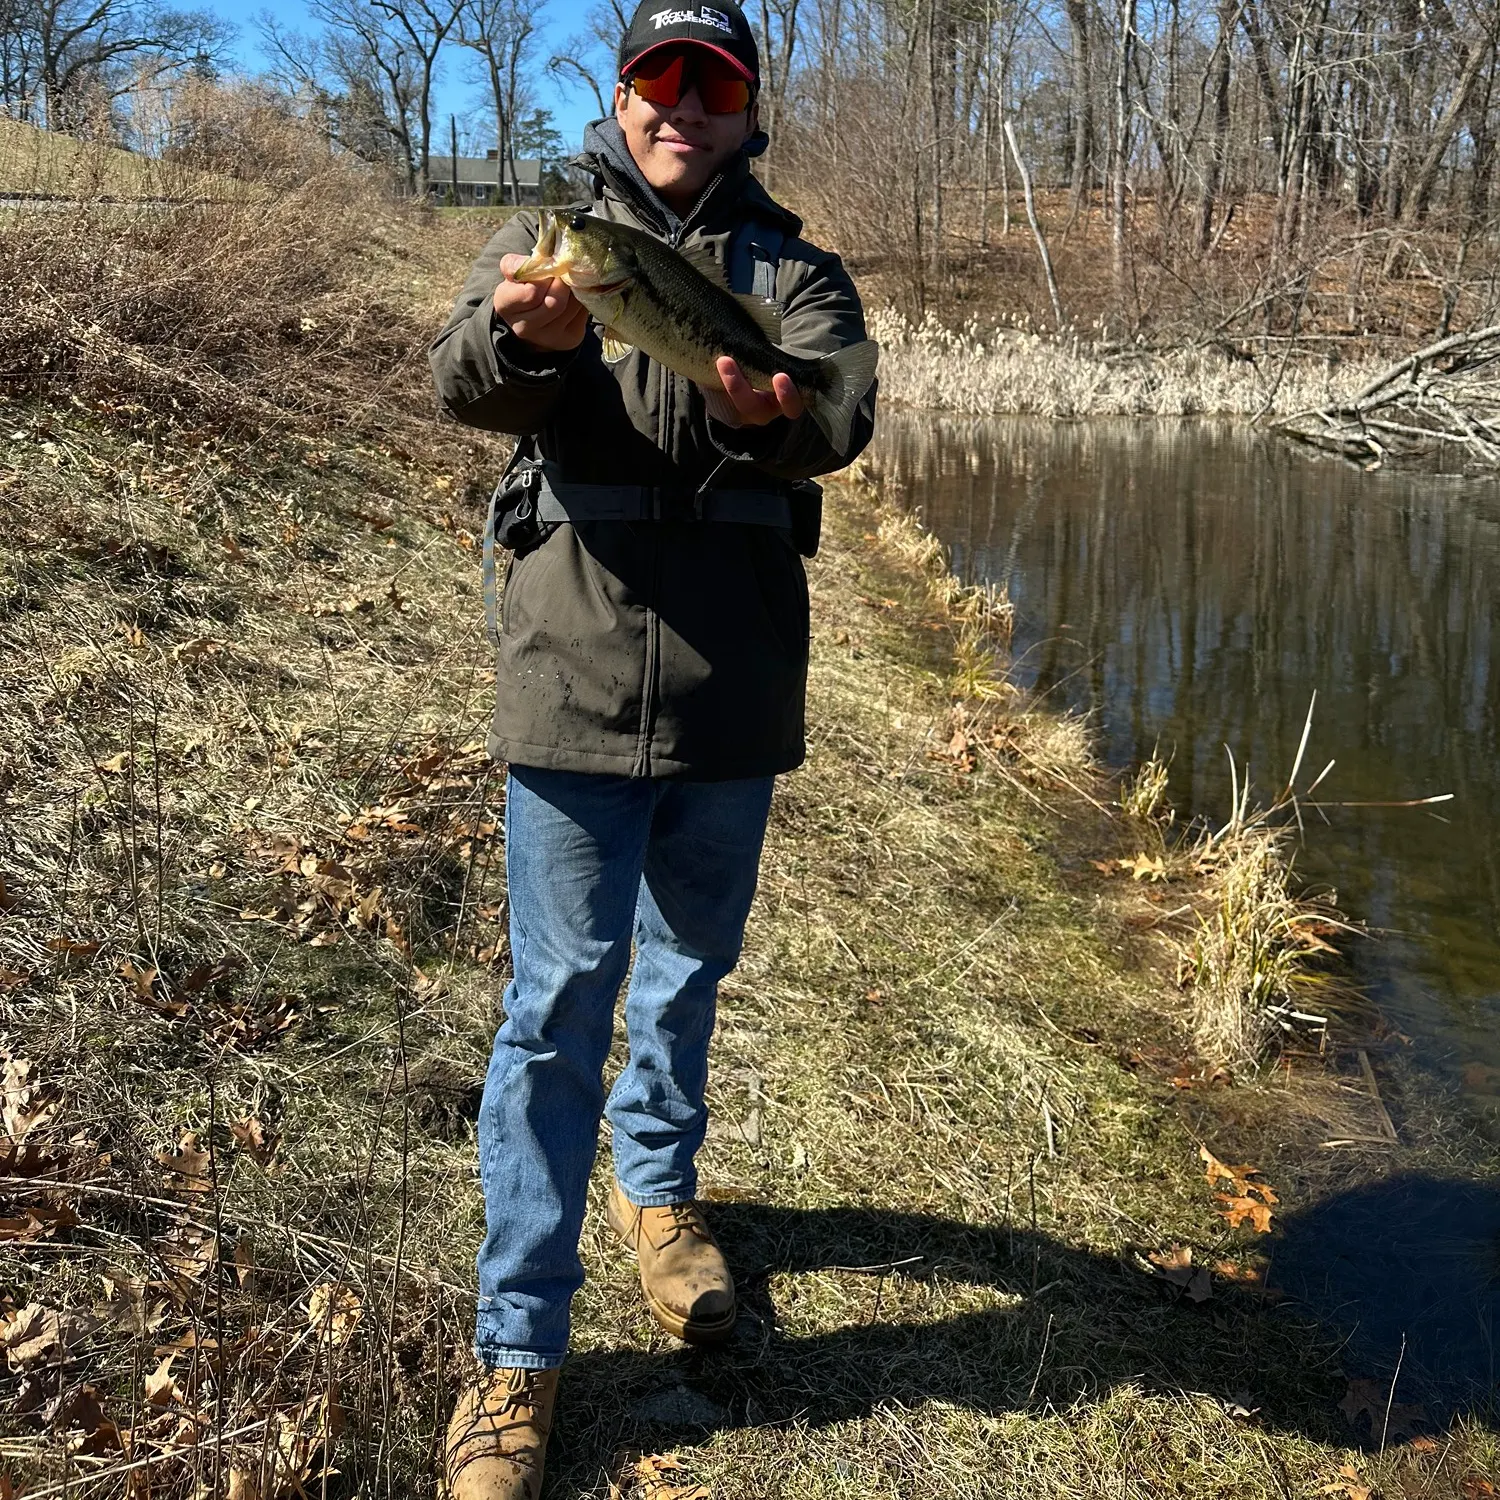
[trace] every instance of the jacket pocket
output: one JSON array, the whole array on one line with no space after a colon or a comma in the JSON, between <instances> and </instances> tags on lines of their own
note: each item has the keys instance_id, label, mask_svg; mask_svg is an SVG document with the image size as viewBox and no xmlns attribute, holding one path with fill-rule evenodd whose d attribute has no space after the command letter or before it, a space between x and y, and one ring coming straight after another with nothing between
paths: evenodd
<instances>
[{"instance_id":1,"label":"jacket pocket","mask_svg":"<svg viewBox=\"0 0 1500 1500\"><path fill-rule=\"evenodd\" d=\"M805 571L802 560L789 539L772 531L767 535L766 546L757 550L756 578L772 631L788 657L798 661L808 655L810 633L810 601Z\"/></svg>"},{"instance_id":2,"label":"jacket pocket","mask_svg":"<svg viewBox=\"0 0 1500 1500\"><path fill-rule=\"evenodd\" d=\"M506 571L502 586L500 614L500 634L510 634L514 592L517 573L517 558L513 553L507 562Z\"/></svg>"}]
</instances>

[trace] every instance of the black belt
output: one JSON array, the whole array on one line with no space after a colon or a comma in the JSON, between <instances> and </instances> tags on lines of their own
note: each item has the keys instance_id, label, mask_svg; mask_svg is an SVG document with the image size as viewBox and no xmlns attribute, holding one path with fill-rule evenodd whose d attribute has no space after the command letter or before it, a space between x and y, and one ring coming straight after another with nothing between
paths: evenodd
<instances>
[{"instance_id":1,"label":"black belt","mask_svg":"<svg viewBox=\"0 0 1500 1500\"><path fill-rule=\"evenodd\" d=\"M646 486L571 483L557 480L552 464L528 460L508 468L492 494L483 541L483 589L490 639L498 645L496 530L501 505L508 502L510 515L530 522L532 527L598 521L626 522L684 520L760 525L792 531L792 503L786 490L736 489L692 490Z\"/></svg>"},{"instance_id":2,"label":"black belt","mask_svg":"<svg viewBox=\"0 0 1500 1500\"><path fill-rule=\"evenodd\" d=\"M543 524L567 524L597 521L623 521L628 522L674 520L739 523L790 529L792 524L791 502L785 491L746 489L717 489L697 492L648 486L566 483L546 473L536 491L536 517Z\"/></svg>"}]
</instances>

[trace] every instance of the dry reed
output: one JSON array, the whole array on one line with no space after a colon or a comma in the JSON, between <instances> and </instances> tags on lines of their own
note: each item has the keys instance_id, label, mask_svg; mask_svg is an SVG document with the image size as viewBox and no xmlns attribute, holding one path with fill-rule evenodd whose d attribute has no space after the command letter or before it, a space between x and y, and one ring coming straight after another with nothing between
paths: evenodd
<instances>
[{"instance_id":1,"label":"dry reed","mask_svg":"<svg viewBox=\"0 0 1500 1500\"><path fill-rule=\"evenodd\" d=\"M1292 412L1326 404L1335 388L1360 378L1365 362L1336 366L1319 353L1264 364L1238 357L1227 344L1211 342L1165 352L1095 345L1074 336L1062 337L1019 329L987 329L973 322L955 330L931 315L916 325L892 310L876 310L870 321L872 335L881 341L881 396L906 406L974 414L1017 413L1069 418L1116 415L1169 416L1204 415L1258 416Z\"/></svg>"}]
</instances>

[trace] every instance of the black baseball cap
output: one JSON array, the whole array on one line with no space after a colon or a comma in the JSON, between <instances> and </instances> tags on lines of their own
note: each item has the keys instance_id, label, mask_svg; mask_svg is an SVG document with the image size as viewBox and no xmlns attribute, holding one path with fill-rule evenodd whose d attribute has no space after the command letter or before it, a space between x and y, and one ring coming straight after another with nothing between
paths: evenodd
<instances>
[{"instance_id":1,"label":"black baseball cap","mask_svg":"<svg viewBox=\"0 0 1500 1500\"><path fill-rule=\"evenodd\" d=\"M619 77L625 77L645 55L666 45L687 43L705 46L730 62L754 88L759 86L759 58L753 30L740 8L730 0L694 4L664 0L643 0L632 18L619 54Z\"/></svg>"}]
</instances>

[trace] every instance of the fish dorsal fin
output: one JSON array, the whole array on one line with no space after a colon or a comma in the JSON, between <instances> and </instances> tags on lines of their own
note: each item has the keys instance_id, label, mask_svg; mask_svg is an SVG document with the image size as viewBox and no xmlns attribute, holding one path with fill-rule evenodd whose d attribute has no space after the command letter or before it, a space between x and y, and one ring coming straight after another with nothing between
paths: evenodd
<instances>
[{"instance_id":1,"label":"fish dorsal fin","mask_svg":"<svg viewBox=\"0 0 1500 1500\"><path fill-rule=\"evenodd\" d=\"M779 344L782 334L783 307L779 301L751 294L735 294L735 299L750 316L772 344Z\"/></svg>"},{"instance_id":2,"label":"fish dorsal fin","mask_svg":"<svg viewBox=\"0 0 1500 1500\"><path fill-rule=\"evenodd\" d=\"M613 328L605 327L600 330L600 335L604 360L609 363L617 363L629 354L633 346L630 340Z\"/></svg>"},{"instance_id":3,"label":"fish dorsal fin","mask_svg":"<svg viewBox=\"0 0 1500 1500\"><path fill-rule=\"evenodd\" d=\"M724 269L707 243L700 242L691 245L680 247L678 252L687 263L717 286L726 287L727 283Z\"/></svg>"}]
</instances>

